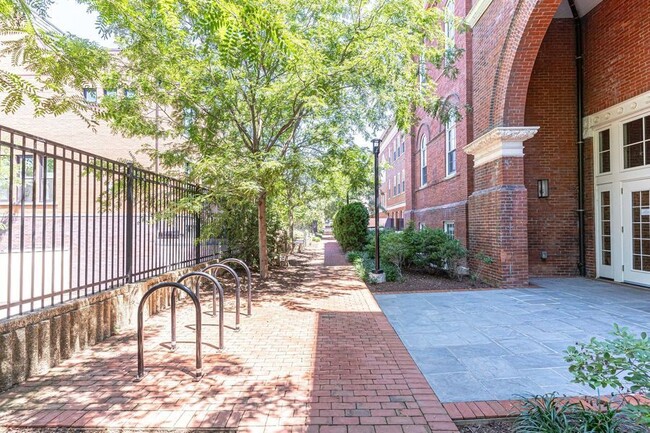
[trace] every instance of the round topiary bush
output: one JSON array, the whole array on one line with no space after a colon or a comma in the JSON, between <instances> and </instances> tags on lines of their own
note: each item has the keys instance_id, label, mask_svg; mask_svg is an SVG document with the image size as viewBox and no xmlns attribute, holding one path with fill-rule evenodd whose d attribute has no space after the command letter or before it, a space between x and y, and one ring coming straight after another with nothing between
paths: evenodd
<instances>
[{"instance_id":1,"label":"round topiary bush","mask_svg":"<svg viewBox=\"0 0 650 433\"><path fill-rule=\"evenodd\" d=\"M361 250L365 245L369 219L369 212L362 203L356 202L344 206L335 214L333 225L333 232L336 239L344 251Z\"/></svg>"}]
</instances>

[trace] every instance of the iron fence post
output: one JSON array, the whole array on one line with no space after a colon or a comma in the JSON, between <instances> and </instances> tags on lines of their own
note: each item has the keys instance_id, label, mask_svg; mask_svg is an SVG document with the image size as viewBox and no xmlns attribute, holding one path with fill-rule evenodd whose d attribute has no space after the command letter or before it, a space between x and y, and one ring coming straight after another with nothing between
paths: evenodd
<instances>
[{"instance_id":1,"label":"iron fence post","mask_svg":"<svg viewBox=\"0 0 650 433\"><path fill-rule=\"evenodd\" d=\"M126 180L126 239L125 246L126 282L131 284L133 281L133 256L134 216L133 195L134 185L133 163L127 163Z\"/></svg>"},{"instance_id":2,"label":"iron fence post","mask_svg":"<svg viewBox=\"0 0 650 433\"><path fill-rule=\"evenodd\" d=\"M195 234L194 238L195 246L195 262L197 265L201 263L201 246L200 242L201 230L201 215L197 213L195 216Z\"/></svg>"}]
</instances>

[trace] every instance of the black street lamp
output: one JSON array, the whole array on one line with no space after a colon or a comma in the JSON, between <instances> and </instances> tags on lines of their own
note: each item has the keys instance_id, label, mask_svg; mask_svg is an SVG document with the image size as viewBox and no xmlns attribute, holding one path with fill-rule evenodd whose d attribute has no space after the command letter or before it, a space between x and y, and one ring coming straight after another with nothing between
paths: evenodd
<instances>
[{"instance_id":1,"label":"black street lamp","mask_svg":"<svg viewBox=\"0 0 650 433\"><path fill-rule=\"evenodd\" d=\"M377 283L385 282L385 276L383 270L380 269L379 235L379 171L378 162L381 140L377 138L372 140L374 157L374 188L375 196L374 200L375 222L375 269L370 276L373 281Z\"/></svg>"}]
</instances>

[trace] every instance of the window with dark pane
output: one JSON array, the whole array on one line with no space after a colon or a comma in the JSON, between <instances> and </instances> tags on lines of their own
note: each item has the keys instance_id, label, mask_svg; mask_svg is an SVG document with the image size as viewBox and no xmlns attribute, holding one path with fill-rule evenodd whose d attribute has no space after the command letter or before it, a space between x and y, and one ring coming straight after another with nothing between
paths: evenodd
<instances>
[{"instance_id":1,"label":"window with dark pane","mask_svg":"<svg viewBox=\"0 0 650 433\"><path fill-rule=\"evenodd\" d=\"M650 189L643 191L636 191L632 192L632 239L633 269L636 270L650 272Z\"/></svg>"},{"instance_id":2,"label":"window with dark pane","mask_svg":"<svg viewBox=\"0 0 650 433\"><path fill-rule=\"evenodd\" d=\"M601 194L601 261L603 265L611 266L611 214L610 191L603 191Z\"/></svg>"},{"instance_id":3,"label":"window with dark pane","mask_svg":"<svg viewBox=\"0 0 650 433\"><path fill-rule=\"evenodd\" d=\"M599 133L599 173L607 173L611 171L610 146L610 130L608 129Z\"/></svg>"},{"instance_id":4,"label":"window with dark pane","mask_svg":"<svg viewBox=\"0 0 650 433\"><path fill-rule=\"evenodd\" d=\"M641 166L645 164L644 139L644 119L642 118L624 124L623 129L624 169Z\"/></svg>"}]
</instances>

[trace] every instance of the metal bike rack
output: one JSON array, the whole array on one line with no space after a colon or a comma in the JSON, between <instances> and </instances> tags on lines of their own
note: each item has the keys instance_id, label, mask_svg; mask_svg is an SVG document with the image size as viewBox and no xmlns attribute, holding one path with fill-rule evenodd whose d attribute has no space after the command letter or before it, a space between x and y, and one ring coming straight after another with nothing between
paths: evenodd
<instances>
[{"instance_id":1,"label":"metal bike rack","mask_svg":"<svg viewBox=\"0 0 650 433\"><path fill-rule=\"evenodd\" d=\"M192 300L195 306L196 324L196 367L195 376L196 380L200 379L202 375L201 327L201 309L199 299L189 288L182 284L174 282L164 282L155 285L148 290L143 296L138 307L138 324L137 333L138 355L138 373L135 379L138 381L143 379L145 375L144 360L144 338L143 329L144 325L143 312L146 300L156 291L160 289L170 287L181 290L187 294Z\"/></svg>"},{"instance_id":2,"label":"metal bike rack","mask_svg":"<svg viewBox=\"0 0 650 433\"><path fill-rule=\"evenodd\" d=\"M236 330L239 330L240 320L240 283L239 278L236 272L230 267L220 263L209 265L202 270L204 272L211 270L214 277L216 278L216 274L218 271L218 269L223 269L228 272L234 277L236 285L236 322L235 326Z\"/></svg>"},{"instance_id":3,"label":"metal bike rack","mask_svg":"<svg viewBox=\"0 0 650 433\"><path fill-rule=\"evenodd\" d=\"M202 272L191 272L180 277L177 281L178 283L182 283L185 279L194 277L205 278L211 281L213 285L213 300L212 304L213 310L213 317L216 317L216 298L218 292L219 298L219 343L218 348L223 350L224 344L224 293L223 288L216 278L209 274ZM176 289L172 288L171 309L171 315L172 337L171 346L174 351L176 348ZM200 299L199 289L200 290L199 284L196 284L195 289L196 296Z\"/></svg>"},{"instance_id":4,"label":"metal bike rack","mask_svg":"<svg viewBox=\"0 0 650 433\"><path fill-rule=\"evenodd\" d=\"M246 272L248 293L247 300L247 315L250 317L252 314L252 284L251 273L250 269L247 264L243 261L239 259L235 258L229 258L219 261L220 264L228 264L230 263L237 264L244 268L245 272Z\"/></svg>"}]
</instances>

